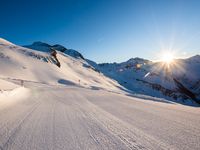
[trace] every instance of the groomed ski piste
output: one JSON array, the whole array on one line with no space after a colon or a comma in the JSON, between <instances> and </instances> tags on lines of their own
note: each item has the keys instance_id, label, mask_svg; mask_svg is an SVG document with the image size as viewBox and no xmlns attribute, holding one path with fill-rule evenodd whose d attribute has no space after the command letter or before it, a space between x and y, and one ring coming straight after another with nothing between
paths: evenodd
<instances>
[{"instance_id":1,"label":"groomed ski piste","mask_svg":"<svg viewBox=\"0 0 200 150\"><path fill-rule=\"evenodd\" d=\"M0 149L5 150L63 150L114 149L150 149L154 150L169 149L179 149L186 150L191 149L196 150L200 149L200 111L198 107L185 106L165 99L154 98L149 96L135 96L130 94L129 91L121 86L115 81L98 72L83 60L79 59L75 59L67 55L58 52L57 57L61 64L60 68L55 65L55 60L48 54L43 52L39 52L26 48L20 47L2 39L0 41L0 134Z\"/></svg>"}]
</instances>

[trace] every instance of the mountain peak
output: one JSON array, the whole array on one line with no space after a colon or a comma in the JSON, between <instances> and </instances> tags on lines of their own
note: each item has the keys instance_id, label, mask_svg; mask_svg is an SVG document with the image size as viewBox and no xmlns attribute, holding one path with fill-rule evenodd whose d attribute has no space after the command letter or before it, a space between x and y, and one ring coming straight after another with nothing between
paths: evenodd
<instances>
[{"instance_id":1,"label":"mountain peak","mask_svg":"<svg viewBox=\"0 0 200 150\"><path fill-rule=\"evenodd\" d=\"M196 54L198 55L196 55L189 58L196 59L200 59L200 55Z\"/></svg>"},{"instance_id":2,"label":"mountain peak","mask_svg":"<svg viewBox=\"0 0 200 150\"><path fill-rule=\"evenodd\" d=\"M147 60L142 58L136 57L135 58L131 58L126 62L129 63L141 63L149 61Z\"/></svg>"},{"instance_id":3,"label":"mountain peak","mask_svg":"<svg viewBox=\"0 0 200 150\"><path fill-rule=\"evenodd\" d=\"M52 45L42 42L38 41L36 42L32 43L34 44L23 46L34 50L35 50L47 52L51 52L51 48L55 49L56 50L66 54L75 58L79 58L84 59L84 58L81 53L80 53L77 51L72 49L68 49L63 46L58 44Z\"/></svg>"},{"instance_id":4,"label":"mountain peak","mask_svg":"<svg viewBox=\"0 0 200 150\"><path fill-rule=\"evenodd\" d=\"M193 56L187 59L188 60L194 62L200 62L200 55L196 55L194 56Z\"/></svg>"},{"instance_id":5,"label":"mountain peak","mask_svg":"<svg viewBox=\"0 0 200 150\"><path fill-rule=\"evenodd\" d=\"M36 41L35 43L34 41L32 45L37 46L45 46L49 47L50 45L46 43L40 41Z\"/></svg>"}]
</instances>

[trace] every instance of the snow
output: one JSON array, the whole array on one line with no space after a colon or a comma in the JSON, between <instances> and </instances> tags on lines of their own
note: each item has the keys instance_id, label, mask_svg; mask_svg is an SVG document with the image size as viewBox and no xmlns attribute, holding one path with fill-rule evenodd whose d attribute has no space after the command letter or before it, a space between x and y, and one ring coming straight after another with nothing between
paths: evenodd
<instances>
[{"instance_id":1,"label":"snow","mask_svg":"<svg viewBox=\"0 0 200 150\"><path fill-rule=\"evenodd\" d=\"M115 81L109 78L98 72L83 59L77 59L58 51L57 53L57 57L60 63L61 63L61 67L56 66L54 62L55 60L49 53L37 51L22 47L15 45L16 46L10 45L0 45L0 68L4 71L0 73L0 77L6 78L17 79L23 79L21 80L40 82L44 83L57 85L58 84L64 84L59 82L63 80L69 81L74 84L86 87L90 87L94 86L105 89L110 90L120 91L121 86Z\"/></svg>"},{"instance_id":2,"label":"snow","mask_svg":"<svg viewBox=\"0 0 200 150\"><path fill-rule=\"evenodd\" d=\"M3 45L14 45L14 44L2 38L0 38L0 44Z\"/></svg>"},{"instance_id":3,"label":"snow","mask_svg":"<svg viewBox=\"0 0 200 150\"><path fill-rule=\"evenodd\" d=\"M91 65L95 67L102 72L107 76L114 79L123 86L132 91L133 93L159 97L169 99L169 100L187 104L189 103L193 103L193 99L189 98L179 91L174 79L178 80L184 87L188 89L196 95L196 97L200 97L200 93L197 86L200 81L200 55L195 56L187 59L179 59L175 60L171 68L167 70L166 65L161 62L152 62L144 59L138 58L132 58L125 62L119 63L112 63L96 64L92 61L88 61ZM199 100L200 103L200 99Z\"/></svg>"},{"instance_id":4,"label":"snow","mask_svg":"<svg viewBox=\"0 0 200 150\"><path fill-rule=\"evenodd\" d=\"M3 103L4 104L8 102L10 103L16 101L23 99L28 97L29 93L29 89L23 87L16 84L12 82L1 79L0 80L0 107L1 107Z\"/></svg>"},{"instance_id":5,"label":"snow","mask_svg":"<svg viewBox=\"0 0 200 150\"><path fill-rule=\"evenodd\" d=\"M51 48L55 49L59 51L61 55L72 56L77 62L78 58L80 62L82 62L84 67L92 69L97 72L101 72L108 77L113 79L117 81L120 85L130 90L134 93L141 94L163 98L166 98L170 100L175 101L186 104L194 102L194 98L192 101L191 97L180 91L177 85L174 81L175 78L182 85L192 93L193 93L200 103L198 97L200 97L199 88L193 88L197 85L200 80L199 75L200 77L200 56L198 55L192 57L187 59L182 59L176 60L172 68L170 68L170 73L166 66L163 62L154 62L141 58L135 57L137 58L132 58L125 62L119 63L111 63L97 64L93 61L86 59L77 51L72 49L68 49L63 46L58 44L52 45L46 43L40 42L36 42L31 45L24 46L26 47L38 50L44 52L50 52Z\"/></svg>"},{"instance_id":6,"label":"snow","mask_svg":"<svg viewBox=\"0 0 200 150\"><path fill-rule=\"evenodd\" d=\"M0 79L0 90L11 90L16 88L19 87L19 86L11 82L10 82Z\"/></svg>"},{"instance_id":7,"label":"snow","mask_svg":"<svg viewBox=\"0 0 200 150\"><path fill-rule=\"evenodd\" d=\"M198 108L185 106L172 103L168 103L164 101L155 102L127 96L123 94L117 94L103 90L95 90L72 86L49 85L31 82L25 82L25 87L31 90L30 95L25 99L8 107L0 107L0 143L1 149L13 149L17 150L26 149L39 149L43 150L50 149L71 149L75 150L82 149L148 149L156 150L165 149L194 149L198 150L200 147L199 143L200 137L200 120L199 116L200 112Z\"/></svg>"},{"instance_id":8,"label":"snow","mask_svg":"<svg viewBox=\"0 0 200 150\"><path fill-rule=\"evenodd\" d=\"M25 47L36 50L44 52L51 52L52 50L53 49L59 51L75 58L84 59L84 58L81 53L80 53L77 51L72 49L68 49L63 46L58 44L54 45L50 45L46 43L40 42L34 42L33 44L24 46Z\"/></svg>"},{"instance_id":9,"label":"snow","mask_svg":"<svg viewBox=\"0 0 200 150\"><path fill-rule=\"evenodd\" d=\"M15 101L21 99L27 98L29 94L29 90L23 87L19 87L12 90L10 90L8 91L9 90L3 91L5 90L0 91L0 101L1 103L7 101Z\"/></svg>"},{"instance_id":10,"label":"snow","mask_svg":"<svg viewBox=\"0 0 200 150\"><path fill-rule=\"evenodd\" d=\"M177 149L186 150L191 149L196 150L200 150L200 109L194 105L193 107L183 105L164 99L157 98L130 92L115 81L105 76L97 70L98 65L91 61L82 59L77 59L58 51L57 58L62 66L56 66L54 58L49 53L41 52L18 46L1 39L0 42L0 69L1 67L0 77L0 149L5 150L30 150L34 149L41 150L47 150L51 149L62 150L70 149L72 150L93 149L123 150L130 149L149 149L154 150ZM107 65L110 67L104 69L124 69L118 73L125 76L120 76L114 72L107 71L121 81L132 78L135 82L137 77L144 77L148 72L142 69L135 72L126 68L126 63L124 63L122 68L117 64ZM145 87L142 83L138 82L134 86L139 90L148 90L151 95L154 91ZM130 76L131 73L136 75L134 79ZM134 64L134 58L128 61ZM194 86L198 88L199 82ZM141 63L142 59L136 58ZM125 75L123 70L127 71ZM20 85L23 80L23 86ZM90 63L94 64L91 67ZM149 74L146 78L152 75ZM159 81L156 77L155 80Z\"/></svg>"}]
</instances>

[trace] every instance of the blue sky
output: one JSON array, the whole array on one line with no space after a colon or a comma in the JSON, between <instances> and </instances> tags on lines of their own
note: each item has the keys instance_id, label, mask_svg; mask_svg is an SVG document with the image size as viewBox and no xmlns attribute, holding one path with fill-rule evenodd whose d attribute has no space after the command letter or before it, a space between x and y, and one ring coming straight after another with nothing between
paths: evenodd
<instances>
[{"instance_id":1,"label":"blue sky","mask_svg":"<svg viewBox=\"0 0 200 150\"><path fill-rule=\"evenodd\" d=\"M187 0L1 0L0 11L0 36L14 43L21 45L25 45L30 44L35 41L41 41L56 45L58 43L68 48L78 49L85 57L98 62L119 62L124 61L132 57L140 57L152 60L158 59L160 51L167 50L176 51L176 57L185 57L200 54L200 0Z\"/></svg>"}]
</instances>

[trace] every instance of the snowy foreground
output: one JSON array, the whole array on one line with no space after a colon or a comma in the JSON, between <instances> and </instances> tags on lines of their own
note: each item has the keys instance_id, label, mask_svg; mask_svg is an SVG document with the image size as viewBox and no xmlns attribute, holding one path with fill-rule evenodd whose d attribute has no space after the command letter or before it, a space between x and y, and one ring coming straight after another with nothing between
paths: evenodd
<instances>
[{"instance_id":1,"label":"snowy foreground","mask_svg":"<svg viewBox=\"0 0 200 150\"><path fill-rule=\"evenodd\" d=\"M200 112L199 108L185 106L166 101L160 101L146 100L127 96L123 93L119 94L95 88L92 89L73 86L52 85L29 82L24 82L25 88L21 87L13 94L5 96L5 91L0 93L1 96L4 95L0 102L0 149L4 150L8 149L13 150L57 150L61 149L64 150L69 149L74 150L93 149L153 149L188 149L200 149ZM26 95L21 97L20 95Z\"/></svg>"}]
</instances>

